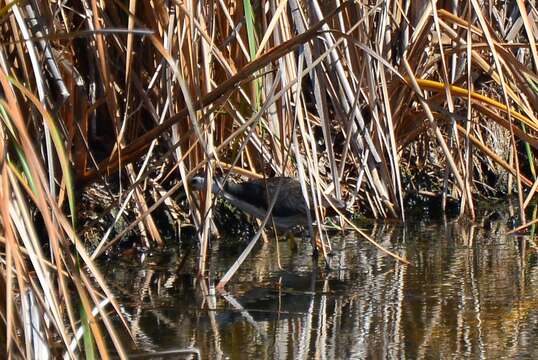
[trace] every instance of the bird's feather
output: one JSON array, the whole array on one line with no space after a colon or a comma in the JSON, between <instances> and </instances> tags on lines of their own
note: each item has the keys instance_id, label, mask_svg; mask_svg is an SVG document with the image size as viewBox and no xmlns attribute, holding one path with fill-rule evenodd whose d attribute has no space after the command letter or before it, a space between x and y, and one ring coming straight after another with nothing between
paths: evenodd
<instances>
[{"instance_id":1,"label":"bird's feather","mask_svg":"<svg viewBox=\"0 0 538 360\"><path fill-rule=\"evenodd\" d=\"M280 185L282 189L278 193L278 198L273 208L273 215L276 217L284 217L297 215L306 216L307 208L302 192L301 185L297 180L287 177L274 177L272 178L254 180L236 184L234 183L228 183L224 186L226 191L242 201L247 202L257 207L267 210L272 200L277 194ZM343 209L346 205L340 200L330 198L332 203L339 209ZM323 197L321 201L323 207L331 207L330 203ZM313 206L310 199L310 210Z\"/></svg>"},{"instance_id":2,"label":"bird's feather","mask_svg":"<svg viewBox=\"0 0 538 360\"><path fill-rule=\"evenodd\" d=\"M298 225L306 226L308 222L307 212L308 208L304 199L300 183L295 179L287 177L272 177L272 178L253 180L240 183L228 182L224 184L218 179L214 179L214 183L212 187L212 191L220 194L234 205L243 211L256 217L261 219L265 217L268 209L275 195L277 199L272 210L272 219L279 228L284 229L288 229ZM339 210L345 209L345 202L329 197L330 203L323 197L321 200L321 207L327 208L329 211L328 217L337 213L332 211L331 203ZM194 189L201 190L205 188L205 180L196 178L191 183ZM311 213L311 219L314 219L313 205L310 205Z\"/></svg>"}]
</instances>

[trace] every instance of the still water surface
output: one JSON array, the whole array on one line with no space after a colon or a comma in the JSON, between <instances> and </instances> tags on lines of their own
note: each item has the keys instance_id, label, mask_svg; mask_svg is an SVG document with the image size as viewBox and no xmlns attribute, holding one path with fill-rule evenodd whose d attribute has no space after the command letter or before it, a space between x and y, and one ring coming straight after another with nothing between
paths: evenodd
<instances>
[{"instance_id":1,"label":"still water surface","mask_svg":"<svg viewBox=\"0 0 538 360\"><path fill-rule=\"evenodd\" d=\"M143 265L124 262L111 264L105 270L138 346L130 348L131 354L196 347L203 359L374 359L401 358L417 359L446 358L538 358L538 278L536 249L530 236L507 236L509 211L496 212L483 210L479 222L471 223L461 219L409 222L405 225L374 223L364 227L382 245L410 260L414 266L405 266L386 256L352 232L331 237L334 255L331 260L333 271L321 267L313 270L310 244L303 243L293 252L286 242L279 242L280 268L277 263L275 243L261 245L244 264L224 294L211 294L206 283L198 281L187 274L195 260L191 256L182 265L182 252L173 251L145 260ZM215 247L211 254L211 274L216 278L224 273L239 255L226 256L226 251ZM175 354L164 358L185 359L197 356Z\"/></svg>"}]
</instances>

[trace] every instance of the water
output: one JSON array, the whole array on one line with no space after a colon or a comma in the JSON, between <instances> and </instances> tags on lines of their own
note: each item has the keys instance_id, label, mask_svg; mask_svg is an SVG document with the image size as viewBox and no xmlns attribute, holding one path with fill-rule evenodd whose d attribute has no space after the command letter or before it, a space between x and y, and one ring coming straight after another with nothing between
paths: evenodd
<instances>
[{"instance_id":1,"label":"water","mask_svg":"<svg viewBox=\"0 0 538 360\"><path fill-rule=\"evenodd\" d=\"M294 253L285 241L279 243L281 269L277 264L275 242L262 245L251 254L229 286L226 294L211 294L206 283L186 274L196 260L189 256L182 263L182 253L170 252L145 261L143 265L125 262L111 264L105 271L124 313L137 346L130 346L130 354L189 348L197 348L203 359L367 359L407 358L411 359L452 358L538 358L538 285L537 260L534 242L528 237L506 235L509 210L503 214L473 223L460 220L410 223L406 225L374 223L367 226L367 232L385 247L409 259L414 266L406 266L383 254L353 232L331 237L334 255L331 259L333 270L313 269L310 245L302 242ZM211 280L221 276L239 255L226 256L226 251L215 246L211 252ZM196 358L191 355L174 354L164 358ZM484 210L482 217L497 213Z\"/></svg>"}]
</instances>

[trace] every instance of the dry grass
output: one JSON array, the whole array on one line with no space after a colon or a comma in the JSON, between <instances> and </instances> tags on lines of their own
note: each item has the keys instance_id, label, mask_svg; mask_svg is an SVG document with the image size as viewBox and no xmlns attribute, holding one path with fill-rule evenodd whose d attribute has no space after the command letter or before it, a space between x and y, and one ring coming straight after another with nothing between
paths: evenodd
<instances>
[{"instance_id":1,"label":"dry grass","mask_svg":"<svg viewBox=\"0 0 538 360\"><path fill-rule=\"evenodd\" d=\"M113 245L130 229L138 228L145 246L164 246L164 240L153 213L162 203L168 209L177 209L173 196L193 174L201 172L210 179L217 173L234 173L238 176L296 175L315 204L327 193L346 201L350 209L378 218L406 218L406 194L439 184L443 200L448 196L459 200L462 213L474 218L476 196L501 190L518 193L521 219L525 224L525 209L537 189L534 154L538 146L537 89L536 9L524 2L493 2L486 8L474 0L459 4L460 8L432 8L432 2L358 2L239 1L220 1L199 3L154 1L102 2L3 3L0 63L1 101L1 214L2 224L0 278L1 352L32 359L43 349L73 356L82 350L88 357L107 358L105 330L121 357L125 357L102 303L105 298L119 311L93 260ZM106 211L114 219L90 255L81 242L77 211L81 190L100 182L115 201ZM199 274L205 274L213 201L208 193L199 208L188 190L187 202L199 234ZM136 212L136 220L115 238L112 229L128 210ZM412 175L418 171L430 174L427 182L416 183ZM76 340L77 328L83 327L83 341ZM324 251L331 246L321 231Z\"/></svg>"}]
</instances>

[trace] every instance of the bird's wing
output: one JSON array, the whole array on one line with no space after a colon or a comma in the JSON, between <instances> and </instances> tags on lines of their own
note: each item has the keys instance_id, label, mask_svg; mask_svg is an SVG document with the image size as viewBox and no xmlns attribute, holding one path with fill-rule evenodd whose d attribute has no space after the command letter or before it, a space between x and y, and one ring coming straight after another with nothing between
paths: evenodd
<instances>
[{"instance_id":1,"label":"bird's wing","mask_svg":"<svg viewBox=\"0 0 538 360\"><path fill-rule=\"evenodd\" d=\"M273 208L273 215L279 217L287 217L305 215L307 211L306 203L305 203L300 183L292 178L284 177L276 177L272 178L254 180L236 184L232 183L226 184L226 191L236 199L256 207L264 211L266 211L277 192L278 187L282 186L278 194L278 199ZM345 202L330 197L332 203L338 209L345 209ZM321 201L322 206L331 209L330 203L323 197Z\"/></svg>"},{"instance_id":2,"label":"bird's wing","mask_svg":"<svg viewBox=\"0 0 538 360\"><path fill-rule=\"evenodd\" d=\"M280 192L278 194L278 199L273 209L273 215L279 217L295 216L305 215L307 211L306 203L305 203L301 188L300 183L293 179L285 177L276 177L267 182L267 190L265 194L268 207L272 199L276 194L278 187L281 186Z\"/></svg>"}]
</instances>

